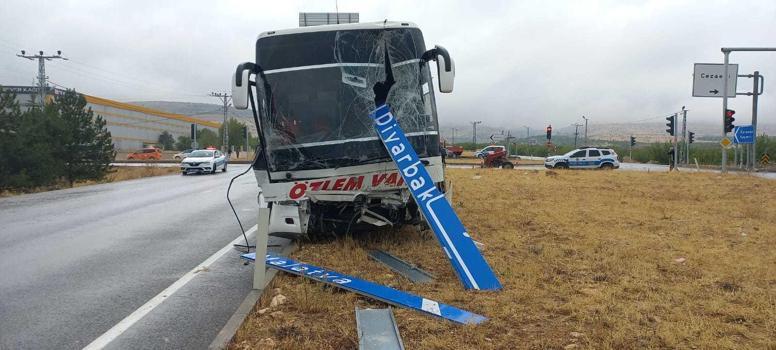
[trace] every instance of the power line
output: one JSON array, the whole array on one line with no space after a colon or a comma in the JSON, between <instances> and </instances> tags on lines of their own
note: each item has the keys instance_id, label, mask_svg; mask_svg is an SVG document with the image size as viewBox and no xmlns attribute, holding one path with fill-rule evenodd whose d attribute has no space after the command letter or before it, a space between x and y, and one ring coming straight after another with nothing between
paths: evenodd
<instances>
[{"instance_id":1,"label":"power line","mask_svg":"<svg viewBox=\"0 0 776 350\"><path fill-rule=\"evenodd\" d=\"M39 101L41 109L45 107L45 101L46 91L48 87L47 81L48 77L46 76L45 69L45 62L54 60L56 59L69 60L61 55L61 51L57 50L57 55L45 55L42 50L37 53L39 54L31 55L27 55L25 50L21 50L21 54L15 55L18 57L25 58L31 60L38 60L38 87L39 91L40 101Z\"/></svg>"}]
</instances>

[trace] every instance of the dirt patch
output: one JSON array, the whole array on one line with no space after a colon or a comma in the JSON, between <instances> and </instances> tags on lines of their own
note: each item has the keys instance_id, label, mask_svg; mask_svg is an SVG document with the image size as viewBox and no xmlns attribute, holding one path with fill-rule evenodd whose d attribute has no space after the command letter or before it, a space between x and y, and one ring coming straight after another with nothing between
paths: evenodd
<instances>
[{"instance_id":1,"label":"dirt patch","mask_svg":"<svg viewBox=\"0 0 776 350\"><path fill-rule=\"evenodd\" d=\"M715 174L678 174L607 171L558 171L556 176L525 172L478 169L479 180L470 169L447 169L446 174L455 184L454 206L473 238L484 244L484 254L505 287L501 292L468 292L463 289L432 233L407 230L386 231L323 243L305 244L292 256L296 259L350 274L460 307L491 318L479 326L462 326L402 309L395 309L395 315L406 349L616 348L776 348L776 193L776 181L747 176L723 176ZM262 315L255 311L246 320L230 347L236 349L262 348L268 344L281 349L357 349L354 307L386 307L382 303L301 278L280 273L273 283L288 300ZM368 258L368 249L383 249L432 273L438 278L431 284L413 284ZM256 310L267 308L271 300L261 300Z\"/></svg>"}]
</instances>

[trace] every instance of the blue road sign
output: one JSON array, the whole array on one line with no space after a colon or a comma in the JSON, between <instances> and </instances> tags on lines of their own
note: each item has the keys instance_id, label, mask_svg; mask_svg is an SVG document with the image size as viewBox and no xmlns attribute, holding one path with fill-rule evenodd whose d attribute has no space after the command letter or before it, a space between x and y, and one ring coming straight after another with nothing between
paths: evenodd
<instances>
[{"instance_id":1,"label":"blue road sign","mask_svg":"<svg viewBox=\"0 0 776 350\"><path fill-rule=\"evenodd\" d=\"M741 125L734 127L733 131L734 135L734 143L741 144L753 144L755 141L755 133L753 125Z\"/></svg>"},{"instance_id":2,"label":"blue road sign","mask_svg":"<svg viewBox=\"0 0 776 350\"><path fill-rule=\"evenodd\" d=\"M275 269L315 280L360 294L400 307L412 309L430 315L443 318L461 324L477 324L487 321L486 317L442 303L361 279L312 265L299 262L289 258L273 254L267 254L265 259L267 266ZM244 259L255 261L255 252L241 255Z\"/></svg>"},{"instance_id":3,"label":"blue road sign","mask_svg":"<svg viewBox=\"0 0 776 350\"><path fill-rule=\"evenodd\" d=\"M502 287L498 279L477 248L458 217L444 196L437 188L391 112L388 105L382 104L369 116L374 120L377 133L394 161L400 173L429 225L432 229L456 272L466 289L498 290Z\"/></svg>"}]
</instances>

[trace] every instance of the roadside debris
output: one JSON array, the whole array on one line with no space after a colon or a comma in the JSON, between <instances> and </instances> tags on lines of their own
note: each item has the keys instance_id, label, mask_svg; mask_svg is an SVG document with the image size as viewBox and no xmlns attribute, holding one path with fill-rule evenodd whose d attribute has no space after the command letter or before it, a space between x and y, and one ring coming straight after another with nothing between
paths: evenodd
<instances>
[{"instance_id":1,"label":"roadside debris","mask_svg":"<svg viewBox=\"0 0 776 350\"><path fill-rule=\"evenodd\" d=\"M355 312L356 318L357 331L359 340L359 350L366 350L375 349L386 350L403 350L404 346L397 326L391 308L379 309L360 309L356 308Z\"/></svg>"},{"instance_id":2,"label":"roadside debris","mask_svg":"<svg viewBox=\"0 0 776 350\"><path fill-rule=\"evenodd\" d=\"M281 305L285 303L287 299L284 295L280 294L276 295L271 299L270 305L270 308L273 308Z\"/></svg>"},{"instance_id":3,"label":"roadside debris","mask_svg":"<svg viewBox=\"0 0 776 350\"><path fill-rule=\"evenodd\" d=\"M487 321L486 317L442 303L388 287L330 270L296 261L285 257L272 254L266 254L265 261L268 267L314 280L351 291L395 306L411 309L425 314L443 318L461 324L479 324ZM251 261L256 261L255 252L240 256Z\"/></svg>"},{"instance_id":4,"label":"roadside debris","mask_svg":"<svg viewBox=\"0 0 776 350\"><path fill-rule=\"evenodd\" d=\"M683 257L680 257L673 260L677 263L684 263L687 259Z\"/></svg>"},{"instance_id":5,"label":"roadside debris","mask_svg":"<svg viewBox=\"0 0 776 350\"><path fill-rule=\"evenodd\" d=\"M386 252L379 250L373 250L368 253L369 257L385 265L391 270L416 283L427 283L434 280L434 276L412 264Z\"/></svg>"}]
</instances>

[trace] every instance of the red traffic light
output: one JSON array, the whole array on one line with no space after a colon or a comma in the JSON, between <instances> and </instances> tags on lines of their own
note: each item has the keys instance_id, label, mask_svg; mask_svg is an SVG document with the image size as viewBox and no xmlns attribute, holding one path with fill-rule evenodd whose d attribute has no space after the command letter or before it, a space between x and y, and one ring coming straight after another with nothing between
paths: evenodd
<instances>
[{"instance_id":1,"label":"red traffic light","mask_svg":"<svg viewBox=\"0 0 776 350\"><path fill-rule=\"evenodd\" d=\"M733 110L727 109L726 112L726 117L728 118L732 118L736 112Z\"/></svg>"}]
</instances>

